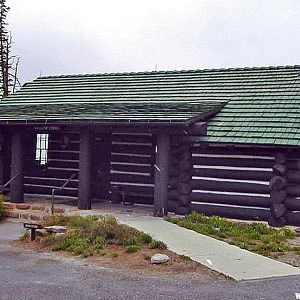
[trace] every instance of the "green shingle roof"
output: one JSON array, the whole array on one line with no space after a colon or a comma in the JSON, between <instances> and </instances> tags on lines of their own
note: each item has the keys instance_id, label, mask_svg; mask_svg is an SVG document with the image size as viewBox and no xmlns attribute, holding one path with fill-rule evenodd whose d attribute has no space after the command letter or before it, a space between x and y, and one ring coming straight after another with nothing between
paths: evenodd
<instances>
[{"instance_id":1,"label":"green shingle roof","mask_svg":"<svg viewBox=\"0 0 300 300\"><path fill-rule=\"evenodd\" d=\"M25 85L21 90L2 101L0 105L0 120L31 120L86 119L155 121L185 121L200 115L206 115L210 112L215 112L225 104L223 108L209 120L207 136L198 138L202 141L229 143L244 143L289 145L300 146L300 66L245 68L180 71L78 75L41 77Z\"/></svg>"}]
</instances>

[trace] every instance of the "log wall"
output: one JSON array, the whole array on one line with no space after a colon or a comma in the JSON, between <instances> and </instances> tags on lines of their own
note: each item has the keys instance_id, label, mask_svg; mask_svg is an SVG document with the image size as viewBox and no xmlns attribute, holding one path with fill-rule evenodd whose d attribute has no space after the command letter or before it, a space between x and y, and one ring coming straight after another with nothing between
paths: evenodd
<instances>
[{"instance_id":1,"label":"log wall","mask_svg":"<svg viewBox=\"0 0 300 300\"><path fill-rule=\"evenodd\" d=\"M187 211L193 210L208 215L216 215L234 218L257 220L268 220L270 217L270 195L269 182L273 175L274 156L271 151L265 151L262 155L260 150L234 149L215 147L203 148L190 145L178 145L173 147L173 157L177 155L181 156L177 166L173 164L173 174L174 178L171 178L171 186L169 200L174 211L179 212L182 210L177 208L185 204ZM189 178L188 165L191 165L191 181ZM183 154L182 148L191 149ZM186 168L184 173L180 168ZM178 186L176 190L174 184ZM183 184L182 180L187 182Z\"/></svg>"},{"instance_id":2,"label":"log wall","mask_svg":"<svg viewBox=\"0 0 300 300\"><path fill-rule=\"evenodd\" d=\"M75 172L76 176L63 191L56 191L56 195L67 196L76 199L78 196L78 183L79 161L79 131L73 130L65 130L61 131L49 132L48 161L47 167L35 165L30 168L28 167L25 171L25 194L51 195L52 189L59 187ZM65 147L61 146L61 140L62 136L67 136L69 140L68 145ZM34 151L36 134L34 134L31 143L34 147L33 148Z\"/></svg>"},{"instance_id":3,"label":"log wall","mask_svg":"<svg viewBox=\"0 0 300 300\"><path fill-rule=\"evenodd\" d=\"M112 132L111 171L111 186L118 186L121 191L126 197L125 201L133 201L136 203L153 205L154 189L154 173L155 151L155 137L150 133L126 133L115 131Z\"/></svg>"},{"instance_id":4,"label":"log wall","mask_svg":"<svg viewBox=\"0 0 300 300\"><path fill-rule=\"evenodd\" d=\"M268 221L271 226L300 225L300 153L295 149L228 147L220 147L216 146L204 147L184 143L180 141L172 144L172 153L169 190L169 210L181 214L185 214L193 210L208 215L216 215L238 219L257 220ZM188 169L190 165L191 177Z\"/></svg>"}]
</instances>

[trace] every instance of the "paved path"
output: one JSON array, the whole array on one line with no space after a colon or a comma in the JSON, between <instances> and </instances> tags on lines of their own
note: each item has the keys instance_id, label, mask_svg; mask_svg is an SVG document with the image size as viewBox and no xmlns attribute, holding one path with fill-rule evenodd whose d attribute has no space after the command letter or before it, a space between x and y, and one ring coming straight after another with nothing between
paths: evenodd
<instances>
[{"instance_id":1,"label":"paved path","mask_svg":"<svg viewBox=\"0 0 300 300\"><path fill-rule=\"evenodd\" d=\"M52 253L39 253L18 248L8 243L19 236L22 230L22 223L0 223L0 272L1 276L0 285L0 300L41 300L47 300L58 299L62 300L103 299L150 300L155 299L174 300L195 299L208 300L212 299L237 300L244 299L251 300L255 299L268 300L296 300L295 293L300 293L300 276L295 276L249 281L218 280L206 278L197 280L182 276L150 275L145 276L139 274L135 271L131 273L116 269L92 265L86 260L59 256Z\"/></svg>"},{"instance_id":2,"label":"paved path","mask_svg":"<svg viewBox=\"0 0 300 300\"><path fill-rule=\"evenodd\" d=\"M300 268L295 267L248 251L229 244L184 228L166 221L160 218L156 218L144 215L137 215L133 214L114 214L122 223L126 224L148 233L156 239L164 242L170 250L180 255L185 255L198 262L216 271L226 275L236 280L242 280L257 279L295 275L300 275ZM88 212L82 212L82 214L95 214L98 210L93 210Z\"/></svg>"}]
</instances>

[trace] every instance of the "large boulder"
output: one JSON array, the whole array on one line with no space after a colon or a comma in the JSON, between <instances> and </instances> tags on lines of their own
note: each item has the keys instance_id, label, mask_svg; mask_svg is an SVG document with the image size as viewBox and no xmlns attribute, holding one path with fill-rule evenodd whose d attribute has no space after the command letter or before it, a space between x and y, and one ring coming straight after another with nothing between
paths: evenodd
<instances>
[{"instance_id":1,"label":"large boulder","mask_svg":"<svg viewBox=\"0 0 300 300\"><path fill-rule=\"evenodd\" d=\"M168 255L164 254L156 254L151 257L151 264L160 264L167 263L170 259Z\"/></svg>"}]
</instances>

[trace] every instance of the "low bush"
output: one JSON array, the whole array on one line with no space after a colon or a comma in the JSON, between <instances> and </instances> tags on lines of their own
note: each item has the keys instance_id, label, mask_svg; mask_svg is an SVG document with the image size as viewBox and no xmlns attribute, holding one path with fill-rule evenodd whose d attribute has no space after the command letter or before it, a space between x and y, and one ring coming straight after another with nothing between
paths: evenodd
<instances>
[{"instance_id":1,"label":"low bush","mask_svg":"<svg viewBox=\"0 0 300 300\"><path fill-rule=\"evenodd\" d=\"M161 241L159 241L153 240L149 245L150 248L153 249L167 249L167 248L166 244Z\"/></svg>"},{"instance_id":2,"label":"low bush","mask_svg":"<svg viewBox=\"0 0 300 300\"><path fill-rule=\"evenodd\" d=\"M208 217L198 213L194 212L180 219L169 217L165 220L195 231L224 241L250 251L269 256L278 255L287 251L300 251L296 248L288 245L287 240L294 238L294 233L288 228L282 228L278 229L272 228L263 223L235 223L227 220L227 219L216 216Z\"/></svg>"},{"instance_id":3,"label":"low bush","mask_svg":"<svg viewBox=\"0 0 300 300\"><path fill-rule=\"evenodd\" d=\"M77 215L75 216L56 215L47 217L43 221L44 226L60 225L68 227L67 234L59 235L52 234L46 237L40 238L38 240L43 246L50 247L53 251L57 251L61 250L70 252L76 255L80 255L84 257L90 256L94 254L101 254L105 250L107 245L119 245L120 247L124 247L125 252L130 253L134 253L138 251L143 247L149 247L163 249L167 248L162 242L154 241L150 235L123 224L119 224L115 218L110 216L89 216L85 217Z\"/></svg>"},{"instance_id":4,"label":"low bush","mask_svg":"<svg viewBox=\"0 0 300 300\"><path fill-rule=\"evenodd\" d=\"M140 249L140 247L136 245L131 245L126 247L126 252L129 253L134 253L139 251Z\"/></svg>"}]
</instances>

